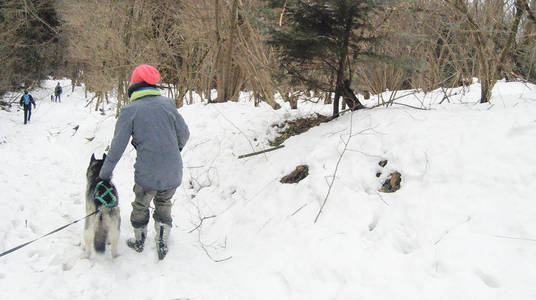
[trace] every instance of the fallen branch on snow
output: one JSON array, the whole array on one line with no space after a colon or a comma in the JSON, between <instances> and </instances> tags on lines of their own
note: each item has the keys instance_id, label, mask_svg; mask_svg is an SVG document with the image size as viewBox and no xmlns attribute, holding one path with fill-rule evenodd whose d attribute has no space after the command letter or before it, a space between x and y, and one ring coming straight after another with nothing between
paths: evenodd
<instances>
[{"instance_id":1,"label":"fallen branch on snow","mask_svg":"<svg viewBox=\"0 0 536 300\"><path fill-rule=\"evenodd\" d=\"M238 156L238 159L244 158L257 155L276 150L284 147L284 145L279 145L279 146L271 148L256 152L251 153Z\"/></svg>"}]
</instances>

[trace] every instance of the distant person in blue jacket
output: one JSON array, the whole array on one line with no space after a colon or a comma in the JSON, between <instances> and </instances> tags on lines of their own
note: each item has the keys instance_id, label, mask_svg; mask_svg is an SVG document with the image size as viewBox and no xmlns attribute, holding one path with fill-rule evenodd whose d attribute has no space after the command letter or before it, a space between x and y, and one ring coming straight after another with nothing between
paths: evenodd
<instances>
[{"instance_id":1,"label":"distant person in blue jacket","mask_svg":"<svg viewBox=\"0 0 536 300\"><path fill-rule=\"evenodd\" d=\"M55 98L54 102L60 102L61 104L61 99L62 87L61 87L59 82L58 82L55 88L55 90L54 95L55 93Z\"/></svg>"},{"instance_id":2,"label":"distant person in blue jacket","mask_svg":"<svg viewBox=\"0 0 536 300\"><path fill-rule=\"evenodd\" d=\"M20 102L20 106L22 106L24 110L24 124L26 124L30 121L31 115L31 107L32 103L35 109L36 105L33 97L29 94L27 90L25 90L23 95L21 98Z\"/></svg>"}]
</instances>

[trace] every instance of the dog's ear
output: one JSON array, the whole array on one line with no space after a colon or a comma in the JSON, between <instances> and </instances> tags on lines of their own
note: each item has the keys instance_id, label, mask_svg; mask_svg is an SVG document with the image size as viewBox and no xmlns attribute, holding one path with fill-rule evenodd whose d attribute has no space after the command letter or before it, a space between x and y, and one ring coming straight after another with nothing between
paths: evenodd
<instances>
[{"instance_id":1,"label":"dog's ear","mask_svg":"<svg viewBox=\"0 0 536 300\"><path fill-rule=\"evenodd\" d=\"M91 161L89 162L92 162L96 160L94 152L91 157Z\"/></svg>"},{"instance_id":2,"label":"dog's ear","mask_svg":"<svg viewBox=\"0 0 536 300\"><path fill-rule=\"evenodd\" d=\"M103 160L107 159L106 158L106 153L104 153L103 156Z\"/></svg>"}]
</instances>

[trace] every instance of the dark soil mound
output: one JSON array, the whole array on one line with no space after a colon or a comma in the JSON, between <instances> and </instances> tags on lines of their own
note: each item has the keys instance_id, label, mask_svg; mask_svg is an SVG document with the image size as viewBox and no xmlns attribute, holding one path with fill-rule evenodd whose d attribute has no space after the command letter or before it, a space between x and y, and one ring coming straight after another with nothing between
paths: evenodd
<instances>
[{"instance_id":1,"label":"dark soil mound","mask_svg":"<svg viewBox=\"0 0 536 300\"><path fill-rule=\"evenodd\" d=\"M318 114L307 117L295 119L296 120L285 121L284 123L278 124L273 125L273 127L277 127L281 130L279 132L280 136L276 138L272 141L270 141L270 146L276 146L280 145L287 139L291 137L305 132L311 128L317 126L322 123L330 121L332 119L331 117Z\"/></svg>"}]
</instances>

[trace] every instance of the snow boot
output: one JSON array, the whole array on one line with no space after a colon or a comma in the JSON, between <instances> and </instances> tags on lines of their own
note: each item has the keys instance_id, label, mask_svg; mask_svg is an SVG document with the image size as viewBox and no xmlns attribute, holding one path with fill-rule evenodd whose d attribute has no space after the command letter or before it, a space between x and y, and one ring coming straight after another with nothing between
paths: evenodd
<instances>
[{"instance_id":1,"label":"snow boot","mask_svg":"<svg viewBox=\"0 0 536 300\"><path fill-rule=\"evenodd\" d=\"M144 244L147 234L147 230L146 226L145 226L137 228L133 228L135 238L129 238L127 241L127 246L131 248L137 252L142 252L144 248Z\"/></svg>"},{"instance_id":2,"label":"snow boot","mask_svg":"<svg viewBox=\"0 0 536 300\"><path fill-rule=\"evenodd\" d=\"M158 255L159 260L163 260L165 257L168 251L168 243L169 235L171 228L171 226L167 224L159 222L155 222L155 228L156 234L155 238Z\"/></svg>"}]
</instances>

